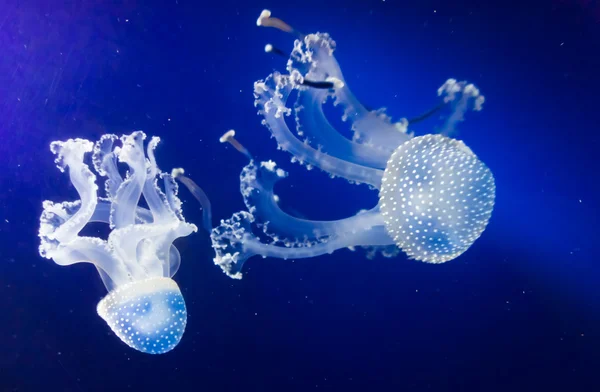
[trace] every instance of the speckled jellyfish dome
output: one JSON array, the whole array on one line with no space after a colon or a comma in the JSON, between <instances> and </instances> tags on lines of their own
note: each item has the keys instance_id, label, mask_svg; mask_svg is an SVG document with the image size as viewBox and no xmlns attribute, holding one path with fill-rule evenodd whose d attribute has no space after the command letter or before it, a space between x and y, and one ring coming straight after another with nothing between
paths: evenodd
<instances>
[{"instance_id":1,"label":"speckled jellyfish dome","mask_svg":"<svg viewBox=\"0 0 600 392\"><path fill-rule=\"evenodd\" d=\"M442 135L427 135L414 138L399 146L391 156L384 173L380 193L380 208L388 233L399 248L412 258L429 263L441 263L454 259L466 251L483 232L492 214L495 197L495 184L493 175L486 165L462 142Z\"/></svg>"},{"instance_id":2,"label":"speckled jellyfish dome","mask_svg":"<svg viewBox=\"0 0 600 392\"><path fill-rule=\"evenodd\" d=\"M187 318L185 303L179 287L172 279L159 277L131 283L117 288L100 301L97 307L98 314L105 320L116 335L129 346L141 352L152 354L161 354L172 350L180 341L185 329Z\"/></svg>"}]
</instances>

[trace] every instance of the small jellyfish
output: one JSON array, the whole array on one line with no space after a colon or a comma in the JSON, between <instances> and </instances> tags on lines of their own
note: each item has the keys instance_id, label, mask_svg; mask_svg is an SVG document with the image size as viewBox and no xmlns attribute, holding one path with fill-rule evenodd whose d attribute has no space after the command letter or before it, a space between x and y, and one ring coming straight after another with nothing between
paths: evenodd
<instances>
[{"instance_id":1,"label":"small jellyfish","mask_svg":"<svg viewBox=\"0 0 600 392\"><path fill-rule=\"evenodd\" d=\"M105 135L95 144L85 139L70 139L64 142L56 141L49 146L56 157L56 164L62 172L67 171L80 199L73 202L56 203L44 201L39 230L41 256L50 259L63 266L81 262L93 263L109 293L98 303L97 311L119 338L129 346L144 353L159 354L170 351L179 343L187 323L186 306L181 292L173 277L180 265L180 254L172 242L177 238L187 236L197 230L196 226L185 221L177 195L178 187L171 175L160 172L155 160L154 151L159 141L158 137L151 138L144 153L145 133L138 131L120 138L114 135ZM111 230L107 239L80 234L91 221L108 224ZM105 177L105 197L99 197L96 176L84 161L91 152L94 169L99 175ZM125 178L120 175L118 163L124 163L128 168ZM142 195L147 208L139 205ZM120 140L121 146L114 146Z\"/></svg>"},{"instance_id":2,"label":"small jellyfish","mask_svg":"<svg viewBox=\"0 0 600 392\"><path fill-rule=\"evenodd\" d=\"M276 182L288 175L272 161L257 162L229 131L220 141L230 143L251 160L240 175L241 192L248 210L236 213L213 230L211 237L216 254L214 261L229 277L240 278L245 260L256 255L286 259L314 257L343 248L365 247L371 252L378 250L388 257L396 255L400 249L410 258L430 263L442 263L457 257L467 250L483 232L492 214L495 196L495 182L491 171L464 143L448 136L467 110L481 110L484 98L473 84L449 79L438 90L439 104L422 115L393 123L383 110L369 110L355 98L345 81L334 55L335 43L327 33L303 34L264 10L256 25L276 28L296 36L294 47L287 63L287 75L276 72L254 84L255 103L263 122L276 140L279 148L290 153L293 161L303 164L309 169L317 167L334 177L343 177L352 183L366 184L379 192L379 204L350 218L334 221L314 221L296 218L284 212L279 206L274 189ZM415 137L408 127L443 110L450 112L440 134L429 134ZM329 122L322 107L328 100L343 109L342 120L351 123L352 134L347 137ZM284 52L268 44L264 50L278 55ZM296 134L289 129L287 119L295 121ZM291 109L286 103L294 94L297 100Z\"/></svg>"}]
</instances>

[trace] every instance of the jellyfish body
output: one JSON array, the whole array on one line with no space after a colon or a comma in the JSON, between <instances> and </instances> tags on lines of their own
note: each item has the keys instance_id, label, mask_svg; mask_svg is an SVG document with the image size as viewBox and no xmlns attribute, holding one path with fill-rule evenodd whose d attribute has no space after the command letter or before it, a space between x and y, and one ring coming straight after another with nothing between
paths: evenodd
<instances>
[{"instance_id":1,"label":"jellyfish body","mask_svg":"<svg viewBox=\"0 0 600 392\"><path fill-rule=\"evenodd\" d=\"M287 74L275 72L254 84L255 104L266 126L278 143L278 148L290 153L293 161L306 165L308 169L316 166L333 177L342 177L353 183L366 184L379 191L380 200L377 206L349 218L336 221L309 221L290 216L279 208L274 190L275 183L288 175L271 161L258 163L252 158L240 176L241 192L248 210L236 213L213 230L211 237L216 254L214 261L232 278L241 278L242 265L249 257L304 258L329 253L341 248L361 246L393 257L401 249L411 258L432 263L441 263L455 258L467 250L482 233L490 219L494 204L495 185L492 173L464 143L446 136L463 117L466 110L480 110L485 99L473 84L449 79L437 90L442 102L432 110L411 120L403 119L394 123L384 110L369 110L358 101L349 89L334 55L335 43L327 33L303 35L265 10L257 21L258 26L274 27L297 36L287 64ZM408 129L409 125L432 115L442 109L450 111L441 134L416 137ZM325 116L323 105L329 100L343 109L342 120L352 123L352 135L347 137L335 129ZM281 54L281 50L267 44L266 51ZM295 120L296 133L289 128L287 119ZM290 108L287 103L293 94L297 102Z\"/></svg>"},{"instance_id":2,"label":"jellyfish body","mask_svg":"<svg viewBox=\"0 0 600 392\"><path fill-rule=\"evenodd\" d=\"M138 131L120 138L113 135L104 135L96 144L82 139L70 139L64 142L53 142L51 146L58 168L69 173L70 178L81 199L74 202L55 203L45 200L40 221L40 254L62 266L82 262L93 263L109 293L98 304L97 311L119 338L131 347L142 352L156 354L168 352L178 344L186 326L187 316L184 299L178 286L171 278L179 268L181 256L173 244L174 239L186 236L197 230L196 226L183 220L181 203L177 196L177 184L169 174L160 173L153 154L160 138L152 137L144 154L145 133ZM107 240L79 234L89 222L100 222L108 224L111 230ZM86 155L93 152L92 160L96 172L105 178L105 197L99 197L96 176L84 161ZM119 172L118 162L126 164L129 169L124 179ZM148 208L138 206L142 195ZM122 146L114 146L119 139ZM164 183L161 190L159 179Z\"/></svg>"}]
</instances>

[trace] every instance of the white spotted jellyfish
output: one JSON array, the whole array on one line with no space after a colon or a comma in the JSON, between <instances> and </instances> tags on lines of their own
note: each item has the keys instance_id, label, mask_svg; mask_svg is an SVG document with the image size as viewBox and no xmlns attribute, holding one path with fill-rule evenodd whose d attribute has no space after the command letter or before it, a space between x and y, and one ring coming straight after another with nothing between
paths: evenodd
<instances>
[{"instance_id":1,"label":"white spotted jellyfish","mask_svg":"<svg viewBox=\"0 0 600 392\"><path fill-rule=\"evenodd\" d=\"M39 230L41 255L63 266L81 262L93 263L109 293L97 304L97 312L121 340L132 348L145 353L160 354L172 350L182 338L187 322L187 312L183 296L177 284L172 278L180 266L180 255L172 241L197 231L196 225L185 222L177 194L177 184L169 174L160 172L153 155L160 138L152 137L144 153L145 133L138 131L126 136L105 135L96 143L82 139L51 142L51 150L56 156L56 163L61 171L67 171L80 199L73 202L56 203L44 201ZM83 235L82 231L90 222L103 222L111 229L107 239ZM99 197L96 176L84 161L91 152L95 171L105 178L105 197ZM128 169L125 179L120 174L119 163L126 165ZM142 195L147 207L139 206Z\"/></svg>"},{"instance_id":2,"label":"white spotted jellyfish","mask_svg":"<svg viewBox=\"0 0 600 392\"><path fill-rule=\"evenodd\" d=\"M287 63L287 75L275 72L254 84L255 105L280 149L291 153L293 162L304 164L309 169L317 167L334 177L342 177L353 183L366 184L379 191L379 203L374 207L348 218L335 221L314 221L296 218L280 209L274 189L275 183L288 175L272 161L259 162L235 139L233 130L227 133L220 140L229 142L251 160L241 173L241 192L248 210L235 213L212 231L211 238L216 254L214 261L228 276L239 279L244 261L255 255L287 259L307 258L330 253L342 248L362 247L379 251L390 258L400 250L410 258L429 263L441 263L454 259L466 251L483 232L492 214L495 196L495 182L491 171L463 142L447 136L467 110L481 110L484 98L473 84L449 79L437 90L442 102L432 110L412 119L403 119L395 123L381 110L369 110L355 98L345 81L334 55L335 43L326 32L304 35L264 9L257 22L258 26L273 27L296 36L294 47ZM450 110L441 133L416 136L407 128L441 110ZM353 135L346 136L334 128L325 115L323 105L329 100L343 109L342 120L351 122ZM281 55L285 53L271 45L266 45L265 51ZM286 106L291 94L297 97L292 109ZM295 121L296 134L289 129L286 119Z\"/></svg>"}]
</instances>

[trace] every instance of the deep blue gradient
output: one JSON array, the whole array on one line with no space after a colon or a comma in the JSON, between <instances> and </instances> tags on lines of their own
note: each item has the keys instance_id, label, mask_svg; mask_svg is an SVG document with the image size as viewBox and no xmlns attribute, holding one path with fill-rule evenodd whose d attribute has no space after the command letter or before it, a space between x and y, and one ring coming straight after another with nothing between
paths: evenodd
<instances>
[{"instance_id":1,"label":"deep blue gradient","mask_svg":"<svg viewBox=\"0 0 600 392\"><path fill-rule=\"evenodd\" d=\"M597 391L600 347L599 174L600 6L594 1L501 2L404 1L394 0L332 2L320 0L265 1L219 0L210 8L194 1L134 2L74 1L62 6L59 2L3 0L0 11L0 391L105 391L109 390L262 391ZM417 115L437 104L436 89L449 77L475 82L487 99L482 113L468 113L457 134L494 171L497 188L496 210L485 233L465 255L444 265L427 265L404 258L367 260L361 250L296 261L250 259L242 281L230 280L213 264L209 238L202 232L177 241L183 264L175 277L185 297L189 315L186 333L177 349L160 357L141 354L123 344L96 313L96 304L107 292L91 265L60 267L38 255L37 231L42 199L61 201L77 197L67 177L55 168L48 143L76 136L95 140L104 133L129 133L137 128L163 139L156 156L163 171L182 165L213 201L215 223L243 207L237 178L246 158L217 141L225 129L236 128L240 140L261 159L274 159L291 174L277 189L284 208L314 219L346 217L378 202L375 192L290 163L287 155L277 150L253 108L252 83L285 66L285 60L262 53L269 42L287 51L292 48L292 38L276 30L256 28L256 18L264 7L304 32L328 31L338 43L337 58L354 93L369 107L385 106L395 119ZM202 214L190 194L181 190L186 218L199 225ZM443 121L437 117L415 126L418 134L433 132Z\"/></svg>"}]
</instances>

